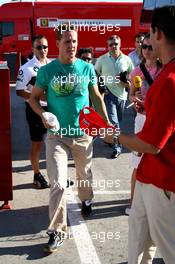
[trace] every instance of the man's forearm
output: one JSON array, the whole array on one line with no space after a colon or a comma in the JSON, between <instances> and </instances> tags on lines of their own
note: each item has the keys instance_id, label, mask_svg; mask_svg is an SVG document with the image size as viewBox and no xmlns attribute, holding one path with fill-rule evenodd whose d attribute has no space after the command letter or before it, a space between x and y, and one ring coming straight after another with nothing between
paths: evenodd
<instances>
[{"instance_id":1,"label":"man's forearm","mask_svg":"<svg viewBox=\"0 0 175 264\"><path fill-rule=\"evenodd\" d=\"M28 90L16 90L16 94L21 97L25 99L26 100L28 100L30 98L31 92Z\"/></svg>"},{"instance_id":2,"label":"man's forearm","mask_svg":"<svg viewBox=\"0 0 175 264\"><path fill-rule=\"evenodd\" d=\"M106 107L102 97L97 97L93 102L95 109L102 117L106 122L106 123L110 123L107 113Z\"/></svg>"},{"instance_id":3,"label":"man's forearm","mask_svg":"<svg viewBox=\"0 0 175 264\"><path fill-rule=\"evenodd\" d=\"M144 141L140 139L135 135L130 135L125 133L121 133L119 136L119 143L124 146L124 147L133 151L137 151L139 153L147 153L154 154L154 155L159 153L160 150L153 146L154 145L149 144Z\"/></svg>"},{"instance_id":4,"label":"man's forearm","mask_svg":"<svg viewBox=\"0 0 175 264\"><path fill-rule=\"evenodd\" d=\"M39 102L39 99L35 98L31 96L29 100L29 103L34 112L40 116L41 117L42 117L42 113L45 112L43 108L41 106Z\"/></svg>"}]
</instances>

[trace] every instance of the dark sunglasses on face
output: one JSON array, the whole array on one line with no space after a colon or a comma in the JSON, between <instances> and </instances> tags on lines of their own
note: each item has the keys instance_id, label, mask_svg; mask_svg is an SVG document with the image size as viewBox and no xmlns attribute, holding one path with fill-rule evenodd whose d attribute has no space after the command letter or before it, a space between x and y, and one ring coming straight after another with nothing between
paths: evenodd
<instances>
[{"instance_id":1,"label":"dark sunglasses on face","mask_svg":"<svg viewBox=\"0 0 175 264\"><path fill-rule=\"evenodd\" d=\"M93 58L85 57L80 58L85 61L86 61L90 62L92 59Z\"/></svg>"},{"instance_id":2,"label":"dark sunglasses on face","mask_svg":"<svg viewBox=\"0 0 175 264\"><path fill-rule=\"evenodd\" d=\"M37 50L47 49L49 47L45 45L39 45L35 47Z\"/></svg>"},{"instance_id":3,"label":"dark sunglasses on face","mask_svg":"<svg viewBox=\"0 0 175 264\"><path fill-rule=\"evenodd\" d=\"M152 46L150 45L143 44L142 47L142 49L147 49L151 51L152 51Z\"/></svg>"},{"instance_id":4,"label":"dark sunglasses on face","mask_svg":"<svg viewBox=\"0 0 175 264\"><path fill-rule=\"evenodd\" d=\"M110 42L109 47L113 47L113 46L117 47L118 45L118 43L114 42L115 43L111 43Z\"/></svg>"}]
</instances>

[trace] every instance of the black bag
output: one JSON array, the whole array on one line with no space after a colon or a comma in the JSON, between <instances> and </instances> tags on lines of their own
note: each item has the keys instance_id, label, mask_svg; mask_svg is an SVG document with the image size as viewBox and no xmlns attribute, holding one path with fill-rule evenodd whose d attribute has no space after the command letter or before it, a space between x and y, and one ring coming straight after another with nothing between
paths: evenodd
<instances>
[{"instance_id":1,"label":"black bag","mask_svg":"<svg viewBox=\"0 0 175 264\"><path fill-rule=\"evenodd\" d=\"M144 63L140 63L140 68L145 78L149 85L151 85L153 82L153 80L146 68L145 64Z\"/></svg>"}]
</instances>

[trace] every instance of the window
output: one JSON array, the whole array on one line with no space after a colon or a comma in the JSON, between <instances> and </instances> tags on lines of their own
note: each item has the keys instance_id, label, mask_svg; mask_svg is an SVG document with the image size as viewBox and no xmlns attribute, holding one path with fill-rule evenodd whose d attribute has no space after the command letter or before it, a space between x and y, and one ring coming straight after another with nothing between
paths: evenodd
<instances>
[{"instance_id":1,"label":"window","mask_svg":"<svg viewBox=\"0 0 175 264\"><path fill-rule=\"evenodd\" d=\"M14 23L12 22L4 22L0 23L0 35L2 35L2 37L6 36L10 36L14 34Z\"/></svg>"}]
</instances>

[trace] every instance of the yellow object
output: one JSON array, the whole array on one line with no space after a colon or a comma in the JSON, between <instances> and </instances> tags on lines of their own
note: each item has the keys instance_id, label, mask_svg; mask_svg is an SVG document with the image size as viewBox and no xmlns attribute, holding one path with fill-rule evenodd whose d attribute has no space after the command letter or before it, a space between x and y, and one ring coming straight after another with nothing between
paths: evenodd
<instances>
[{"instance_id":1,"label":"yellow object","mask_svg":"<svg viewBox=\"0 0 175 264\"><path fill-rule=\"evenodd\" d=\"M142 85L142 80L140 76L135 76L133 80L133 83L135 88L140 89Z\"/></svg>"}]
</instances>

